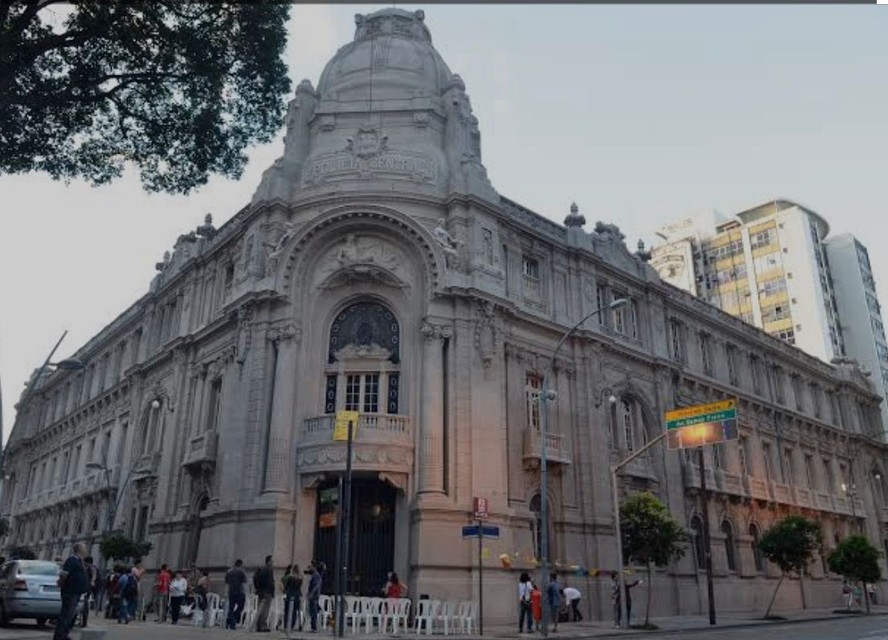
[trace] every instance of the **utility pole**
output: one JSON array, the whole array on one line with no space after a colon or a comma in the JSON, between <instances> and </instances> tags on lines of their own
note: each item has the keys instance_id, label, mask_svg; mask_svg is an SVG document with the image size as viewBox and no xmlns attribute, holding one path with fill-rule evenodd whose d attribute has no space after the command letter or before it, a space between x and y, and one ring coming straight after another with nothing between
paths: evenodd
<instances>
[{"instance_id":1,"label":"utility pole","mask_svg":"<svg viewBox=\"0 0 888 640\"><path fill-rule=\"evenodd\" d=\"M704 462L704 451L702 446L698 447L699 463L699 468L701 484L702 518L703 522L704 550L706 566L707 588L709 615L709 619L710 625L716 625L716 617L714 595L712 563L708 508L708 496L706 486L706 480Z\"/></svg>"}]
</instances>

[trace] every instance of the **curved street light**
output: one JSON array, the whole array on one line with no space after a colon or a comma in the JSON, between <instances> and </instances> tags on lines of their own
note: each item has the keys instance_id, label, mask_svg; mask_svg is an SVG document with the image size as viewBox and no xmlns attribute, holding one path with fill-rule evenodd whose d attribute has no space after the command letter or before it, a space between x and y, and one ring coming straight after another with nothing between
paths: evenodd
<instances>
[{"instance_id":1,"label":"curved street light","mask_svg":"<svg viewBox=\"0 0 888 640\"><path fill-rule=\"evenodd\" d=\"M541 503L540 507L541 531L541 570L540 585L545 589L542 601L542 636L548 636L549 607L547 582L548 578L549 533L548 510L548 479L546 446L548 422L548 403L555 399L555 393L549 390L549 380L557 356L567 339L589 319L605 311L615 310L626 306L630 301L626 298L617 298L604 307L599 308L585 316L570 329L562 335L551 357L542 379L540 399L540 485Z\"/></svg>"},{"instance_id":2,"label":"curved street light","mask_svg":"<svg viewBox=\"0 0 888 640\"><path fill-rule=\"evenodd\" d=\"M157 477L153 470L145 467L138 467L132 466L121 485L116 488L115 497L113 505L109 497L108 511L105 524L101 535L105 536L113 530L114 521L125 492L126 487L133 478L140 475L142 480ZM106 463L93 461L86 464L86 469L100 470L105 474L106 482L106 487L110 493L111 487L111 472Z\"/></svg>"}]
</instances>

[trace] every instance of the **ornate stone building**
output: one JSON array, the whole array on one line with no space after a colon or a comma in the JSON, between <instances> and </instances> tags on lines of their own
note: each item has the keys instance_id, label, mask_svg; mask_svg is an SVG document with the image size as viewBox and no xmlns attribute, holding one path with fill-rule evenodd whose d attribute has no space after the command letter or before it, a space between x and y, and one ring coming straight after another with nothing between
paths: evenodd
<instances>
[{"instance_id":1,"label":"ornate stone building","mask_svg":"<svg viewBox=\"0 0 888 640\"><path fill-rule=\"evenodd\" d=\"M487 620L513 617L515 580L537 556L542 499L550 506L551 559L582 592L591 616L610 613L610 581L576 571L613 567L614 547L608 466L659 434L665 409L730 397L739 397L741 440L706 450L717 596L720 610L763 607L776 572L755 553L753 542L772 521L797 511L824 521L825 549L858 527L881 546L886 537L884 446L870 438L881 431L878 395L852 362L830 366L661 281L642 251L630 254L616 225L599 223L589 232L575 205L561 226L496 193L482 163L479 127L464 86L435 50L422 14L389 8L357 19L356 37L337 52L315 86L304 80L289 107L284 155L268 169L252 201L217 230L210 222L178 238L147 293L75 354L88 368L47 373L20 411L4 456L8 480L3 511L12 515L12 542L31 546L47 557L59 555L77 539L95 541L104 529L116 528L154 544L146 565L191 563L218 571L240 556L253 567L269 552L279 565L333 557L337 479L345 467L345 444L331 440L336 410L357 410L350 591L375 593L391 568L407 580L412 594L454 599L475 592L474 546L460 539L460 528L470 520L473 496L486 496L502 537L487 544ZM653 490L699 540L699 471L690 457L656 447L625 470L620 491ZM692 552L655 580L657 613L698 613L706 604L698 553ZM549 495L539 495L541 375L551 363L557 398L549 409ZM816 563L806 584L809 604L835 604L838 580ZM631 303L586 322L552 363L549 357L562 334L584 316L620 297ZM781 596L790 604L799 602L799 591L785 586ZM501 568L499 555L509 554L513 568Z\"/></svg>"}]
</instances>

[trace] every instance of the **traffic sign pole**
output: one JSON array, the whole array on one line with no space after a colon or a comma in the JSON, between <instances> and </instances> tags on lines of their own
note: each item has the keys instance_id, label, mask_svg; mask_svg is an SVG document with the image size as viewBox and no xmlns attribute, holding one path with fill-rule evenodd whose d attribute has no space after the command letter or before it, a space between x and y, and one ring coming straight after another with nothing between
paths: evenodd
<instances>
[{"instance_id":1,"label":"traffic sign pole","mask_svg":"<svg viewBox=\"0 0 888 640\"><path fill-rule=\"evenodd\" d=\"M479 635L483 635L483 573L482 550L482 545L484 533L481 521L477 520L478 536L478 565L479 587Z\"/></svg>"},{"instance_id":2,"label":"traffic sign pole","mask_svg":"<svg viewBox=\"0 0 888 640\"><path fill-rule=\"evenodd\" d=\"M701 490L703 530L707 583L707 590L710 625L716 625L716 614L715 607L711 549L711 543L709 529L708 504L708 496L706 487L706 483L704 461L704 451L703 447L698 447L699 459L699 467L701 482Z\"/></svg>"}]
</instances>

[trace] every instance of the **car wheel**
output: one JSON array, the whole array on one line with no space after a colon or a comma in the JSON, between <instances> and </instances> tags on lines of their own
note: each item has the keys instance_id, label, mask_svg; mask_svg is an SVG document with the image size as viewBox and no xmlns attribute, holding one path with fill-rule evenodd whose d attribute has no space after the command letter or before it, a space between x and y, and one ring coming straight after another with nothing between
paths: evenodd
<instances>
[{"instance_id":1,"label":"car wheel","mask_svg":"<svg viewBox=\"0 0 888 640\"><path fill-rule=\"evenodd\" d=\"M36 624L38 628L42 628L46 626L47 618L43 617L39 617L37 618L36 619Z\"/></svg>"}]
</instances>

